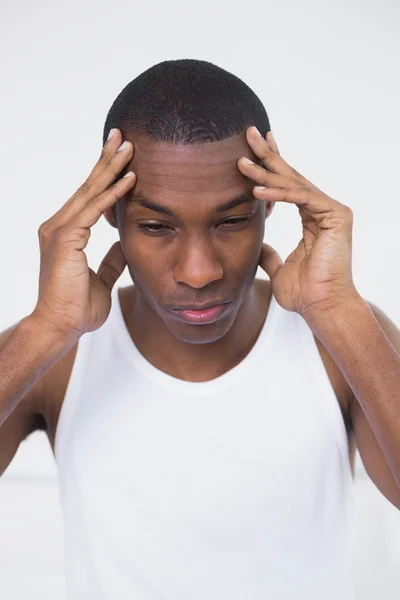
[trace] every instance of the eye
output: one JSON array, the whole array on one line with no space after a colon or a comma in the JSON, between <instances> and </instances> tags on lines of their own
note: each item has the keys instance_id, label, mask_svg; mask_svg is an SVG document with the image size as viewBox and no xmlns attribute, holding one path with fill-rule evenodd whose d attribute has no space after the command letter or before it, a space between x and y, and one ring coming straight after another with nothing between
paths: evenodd
<instances>
[{"instance_id":1,"label":"eye","mask_svg":"<svg viewBox=\"0 0 400 600\"><path fill-rule=\"evenodd\" d=\"M150 233L155 233L162 232L163 229L167 229L167 227L161 224L138 224L138 228Z\"/></svg>"},{"instance_id":2,"label":"eye","mask_svg":"<svg viewBox=\"0 0 400 600\"><path fill-rule=\"evenodd\" d=\"M246 223L251 220L252 215L247 216L249 217L241 218L233 218L227 219L219 224L225 226L229 228L234 227L234 226L239 224Z\"/></svg>"},{"instance_id":3,"label":"eye","mask_svg":"<svg viewBox=\"0 0 400 600\"><path fill-rule=\"evenodd\" d=\"M144 231L153 235L162 234L170 228L161 224L155 223L153 224L137 224L138 228L144 230ZM231 229L242 224L249 222L253 215L249 215L248 217L240 218L231 218L221 222L218 226L223 226L227 229Z\"/></svg>"}]
</instances>

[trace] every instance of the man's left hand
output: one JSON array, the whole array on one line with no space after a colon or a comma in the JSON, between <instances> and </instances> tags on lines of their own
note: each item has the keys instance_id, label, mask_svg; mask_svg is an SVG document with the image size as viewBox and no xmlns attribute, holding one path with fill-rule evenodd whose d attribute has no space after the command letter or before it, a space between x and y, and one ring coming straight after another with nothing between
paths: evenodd
<instances>
[{"instance_id":1,"label":"man's left hand","mask_svg":"<svg viewBox=\"0 0 400 600\"><path fill-rule=\"evenodd\" d=\"M252 151L262 162L264 167L254 164L247 164L242 157L238 161L238 166L242 174L265 188L253 187L253 194L258 199L270 202L285 202L297 205L302 220L303 236L295 250L287 257L284 263L276 251L270 245L263 243L259 264L270 278L274 296L282 307L290 311L294 311L306 318L328 311L360 297L352 281L352 241L353 213L350 208L331 198L300 174L281 157L272 134L268 132L265 140L254 127L249 127L246 132L246 137Z\"/></svg>"}]
</instances>

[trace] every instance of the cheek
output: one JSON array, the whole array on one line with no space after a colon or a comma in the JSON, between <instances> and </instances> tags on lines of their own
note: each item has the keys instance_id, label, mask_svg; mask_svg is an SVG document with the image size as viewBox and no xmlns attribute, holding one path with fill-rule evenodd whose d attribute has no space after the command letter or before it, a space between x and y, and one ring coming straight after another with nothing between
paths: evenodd
<instances>
[{"instance_id":1,"label":"cheek","mask_svg":"<svg viewBox=\"0 0 400 600\"><path fill-rule=\"evenodd\" d=\"M145 236L139 232L136 231L128 235L121 236L121 245L131 274L136 274L136 277L142 280L154 281L155 279L160 280L169 271L171 258L170 253L166 251L162 244L158 243L154 240Z\"/></svg>"},{"instance_id":2,"label":"cheek","mask_svg":"<svg viewBox=\"0 0 400 600\"><path fill-rule=\"evenodd\" d=\"M247 270L251 270L258 262L263 242L265 230L265 220L262 216L261 211L253 217L253 218L246 228L241 231L233 232L227 235L217 238L215 245L216 250L222 258L225 267L232 272L242 273Z\"/></svg>"},{"instance_id":3,"label":"cheek","mask_svg":"<svg viewBox=\"0 0 400 600\"><path fill-rule=\"evenodd\" d=\"M234 258L235 265L237 270L243 271L252 269L258 263L263 242L265 230L265 221L257 217L253 225L240 239L235 240L235 247L232 249L231 254ZM236 269L234 265L232 269Z\"/></svg>"}]
</instances>

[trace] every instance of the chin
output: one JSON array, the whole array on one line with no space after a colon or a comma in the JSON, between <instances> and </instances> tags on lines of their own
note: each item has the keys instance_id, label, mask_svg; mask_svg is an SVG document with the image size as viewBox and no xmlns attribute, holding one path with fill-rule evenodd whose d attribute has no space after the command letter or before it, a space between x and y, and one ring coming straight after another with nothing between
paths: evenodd
<instances>
[{"instance_id":1,"label":"chin","mask_svg":"<svg viewBox=\"0 0 400 600\"><path fill-rule=\"evenodd\" d=\"M184 343L197 344L207 344L215 342L224 337L230 329L234 322L237 314L237 310L229 312L227 315L222 316L212 323L201 325L195 325L188 323L179 323L174 320L164 320L165 325L173 335Z\"/></svg>"}]
</instances>

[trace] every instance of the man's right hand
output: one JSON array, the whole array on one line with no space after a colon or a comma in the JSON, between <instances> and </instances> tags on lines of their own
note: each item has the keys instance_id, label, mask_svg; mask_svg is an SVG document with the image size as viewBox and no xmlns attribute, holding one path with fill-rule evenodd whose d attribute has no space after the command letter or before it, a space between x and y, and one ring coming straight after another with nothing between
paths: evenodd
<instances>
[{"instance_id":1,"label":"man's right hand","mask_svg":"<svg viewBox=\"0 0 400 600\"><path fill-rule=\"evenodd\" d=\"M91 228L100 218L104 211L133 188L136 182L136 175L125 176L114 183L119 174L132 158L134 150L132 143L125 141L125 148L121 148L123 134L116 128L113 135L104 146L100 158L87 179L72 197L49 219L40 225L38 232L40 248L40 268L38 301L30 317L38 321L47 331L60 333L69 340L78 340L81 335L100 328L108 317L111 307L111 293L113 286L124 270L126 263L119 241L113 244L102 261L96 274L89 266L84 250L91 234Z\"/></svg>"}]
</instances>

